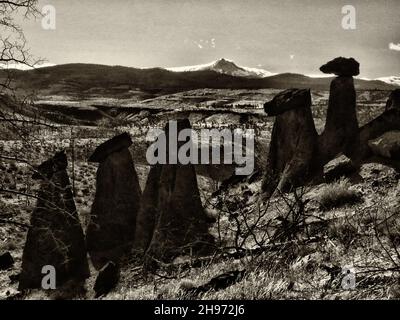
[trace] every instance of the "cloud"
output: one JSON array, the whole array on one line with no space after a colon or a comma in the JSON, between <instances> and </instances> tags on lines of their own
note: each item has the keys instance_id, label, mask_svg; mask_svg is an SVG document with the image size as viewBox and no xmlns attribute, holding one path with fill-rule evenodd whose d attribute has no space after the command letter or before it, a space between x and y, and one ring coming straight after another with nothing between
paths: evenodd
<instances>
[{"instance_id":1,"label":"cloud","mask_svg":"<svg viewBox=\"0 0 400 320\"><path fill-rule=\"evenodd\" d=\"M216 47L215 38L212 38L211 41L211 47L214 48Z\"/></svg>"},{"instance_id":2,"label":"cloud","mask_svg":"<svg viewBox=\"0 0 400 320\"><path fill-rule=\"evenodd\" d=\"M295 57L295 55L291 54L290 57L290 58L292 61Z\"/></svg>"},{"instance_id":3,"label":"cloud","mask_svg":"<svg viewBox=\"0 0 400 320\"><path fill-rule=\"evenodd\" d=\"M212 39L201 39L198 41L191 41L200 49L215 49L216 47L216 43L215 38L210 38Z\"/></svg>"},{"instance_id":4,"label":"cloud","mask_svg":"<svg viewBox=\"0 0 400 320\"><path fill-rule=\"evenodd\" d=\"M199 40L201 41L200 42L196 42L198 41L193 41L193 42L199 49L203 49L203 45L200 43L201 42L202 42L202 40Z\"/></svg>"},{"instance_id":5,"label":"cloud","mask_svg":"<svg viewBox=\"0 0 400 320\"><path fill-rule=\"evenodd\" d=\"M396 51L400 51L400 43L396 44L394 43L390 43L389 45L389 49L392 50Z\"/></svg>"}]
</instances>

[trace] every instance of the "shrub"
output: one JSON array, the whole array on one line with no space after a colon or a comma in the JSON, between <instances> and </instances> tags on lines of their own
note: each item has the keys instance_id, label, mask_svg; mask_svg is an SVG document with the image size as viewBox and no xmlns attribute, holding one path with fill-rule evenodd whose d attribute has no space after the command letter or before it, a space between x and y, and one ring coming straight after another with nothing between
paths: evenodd
<instances>
[{"instance_id":1,"label":"shrub","mask_svg":"<svg viewBox=\"0 0 400 320\"><path fill-rule=\"evenodd\" d=\"M2 253L6 251L12 251L17 249L18 248L17 241L15 240L9 239L3 242L0 242L0 252Z\"/></svg>"},{"instance_id":2,"label":"shrub","mask_svg":"<svg viewBox=\"0 0 400 320\"><path fill-rule=\"evenodd\" d=\"M358 230L356 226L352 224L346 219L339 219L337 220L332 222L329 227L329 238L331 238L335 239L340 243L347 249L349 248L349 247L353 242L356 238L358 234Z\"/></svg>"},{"instance_id":3,"label":"shrub","mask_svg":"<svg viewBox=\"0 0 400 320\"><path fill-rule=\"evenodd\" d=\"M351 188L350 184L347 179L341 179L325 186L320 194L319 201L322 210L329 210L335 208L344 206L350 204L354 204L359 202L363 199L359 192Z\"/></svg>"}]
</instances>

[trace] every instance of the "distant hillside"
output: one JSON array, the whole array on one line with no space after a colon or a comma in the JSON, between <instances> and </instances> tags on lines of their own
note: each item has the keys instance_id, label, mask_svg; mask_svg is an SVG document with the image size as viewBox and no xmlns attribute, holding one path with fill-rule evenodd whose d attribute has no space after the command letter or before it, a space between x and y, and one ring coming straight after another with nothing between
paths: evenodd
<instances>
[{"instance_id":1,"label":"distant hillside","mask_svg":"<svg viewBox=\"0 0 400 320\"><path fill-rule=\"evenodd\" d=\"M181 72L174 72L159 68L141 69L127 67L90 64L66 64L31 70L11 70L15 81L14 85L18 88L25 90L35 91L40 94L47 95L60 95L89 96L93 94L102 95L121 93L132 91L139 91L158 95L159 94L171 93L195 89L207 88L222 89L254 89L271 88L282 89L295 87L300 88L310 88L314 90L328 90L331 78L313 78L298 74L285 73L263 78L250 78L227 75L212 70ZM372 81L356 79L356 90L393 90L396 86L376 80ZM6 71L0 69L0 79L6 77Z\"/></svg>"}]
</instances>

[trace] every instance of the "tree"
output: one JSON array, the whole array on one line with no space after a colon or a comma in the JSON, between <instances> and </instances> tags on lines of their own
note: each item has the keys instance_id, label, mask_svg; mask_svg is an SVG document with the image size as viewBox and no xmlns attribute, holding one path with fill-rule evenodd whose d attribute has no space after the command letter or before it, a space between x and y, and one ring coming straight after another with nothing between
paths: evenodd
<instances>
[{"instance_id":1,"label":"tree","mask_svg":"<svg viewBox=\"0 0 400 320\"><path fill-rule=\"evenodd\" d=\"M38 0L18 0L6 1L0 0L0 28L1 32L0 39L0 64L23 64L32 66L32 58L27 47L27 42L23 31L19 24L16 21L16 17L22 14L24 18L34 18L41 14L37 8Z\"/></svg>"},{"instance_id":2,"label":"tree","mask_svg":"<svg viewBox=\"0 0 400 320\"><path fill-rule=\"evenodd\" d=\"M18 111L23 109L31 100L29 95L21 95L17 98L12 82L13 72L12 68L16 65L34 66L38 61L35 62L29 51L23 30L18 22L21 18L28 19L35 18L41 15L38 9L38 0L0 0L0 130L1 138L4 139L10 135L19 139L24 144L29 144L29 139L32 138L31 124L37 120L23 116ZM0 160L3 162L9 162L13 163L17 162L26 164L29 167L33 167L27 159L22 159L11 151L2 147L0 151ZM16 191L8 190L7 186L0 180L0 193L16 193ZM29 197L33 195L25 194Z\"/></svg>"},{"instance_id":3,"label":"tree","mask_svg":"<svg viewBox=\"0 0 400 320\"><path fill-rule=\"evenodd\" d=\"M13 67L23 65L32 67L40 61L34 59L29 50L23 30L18 22L21 18L26 19L36 18L41 15L38 9L38 0L0 0L0 100L0 121L8 123L14 133L20 137L24 130L20 125L30 122L25 119L16 116L15 112L7 112L7 108L3 108L5 105L12 109L13 107L18 106L21 110L25 104L30 103L31 99L31 95L20 96L17 100L15 89L12 84L13 76Z\"/></svg>"}]
</instances>

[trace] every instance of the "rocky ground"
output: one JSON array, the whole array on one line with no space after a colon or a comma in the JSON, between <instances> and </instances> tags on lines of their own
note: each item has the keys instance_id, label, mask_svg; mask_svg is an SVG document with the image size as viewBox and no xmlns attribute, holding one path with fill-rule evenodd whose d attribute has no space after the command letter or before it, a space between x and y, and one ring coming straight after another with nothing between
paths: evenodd
<instances>
[{"instance_id":1,"label":"rocky ground","mask_svg":"<svg viewBox=\"0 0 400 320\"><path fill-rule=\"evenodd\" d=\"M221 247L229 248L230 257L216 256L199 266L193 263L193 257L180 257L175 263L186 267L162 269L159 274L143 276L133 260L124 268L117 288L105 298L110 299L200 298L209 299L400 299L399 273L400 269L399 240L400 229L399 178L398 163L381 159L363 164L358 174L334 170L347 160L337 159L325 168L327 182L283 195L277 195L268 203L259 202L260 176L254 175L248 180L231 184L220 192L215 193L227 176L211 174L209 168L198 168L198 180L204 205L218 220L210 230ZM0 161L0 188L10 191L0 193L0 253L10 252L16 263L10 270L0 270L0 300L16 296L17 280L29 217L36 200L25 195L35 192L37 185L31 178L31 163L39 163L61 148L66 148L71 165L73 149L75 164L67 169L74 182L76 202L82 224L86 225L94 195L96 165L87 163L86 159L98 144L118 132L127 129L125 125L117 128L103 127L88 128L73 127L73 140L69 128L43 138L26 144L10 139L0 141L0 153L28 160L27 163L4 159ZM361 125L380 114L384 108L388 92L358 92L358 117ZM228 271L245 269L246 273L241 281L223 290L202 293L194 297L189 294L190 289L205 283L215 276ZM135 144L130 148L143 190L148 171L143 155L146 145L137 139L142 135L132 125L131 132ZM249 126L262 123L258 138L257 162L260 168L264 164L273 119L254 118ZM172 110L176 110L200 98L200 90L159 98L145 103L171 106L171 101L175 99ZM203 91L207 98L199 104L215 106L223 100L224 107L237 103L238 92ZM326 113L327 92L315 92L313 96L313 114L318 132L322 130ZM258 103L275 93L261 91L241 92L244 101L257 101L251 113L261 113ZM349 267L356 280L356 289L344 290L342 284L344 267ZM96 273L92 268L92 275L86 284L87 289L86 298L93 298L94 294L92 290ZM214 115L210 122L217 128L227 122L226 117ZM32 292L27 298L49 298L41 292ZM235 126L241 120L228 115ZM290 235L282 233L289 224ZM233 253L249 253L239 258ZM52 298L61 293L52 293Z\"/></svg>"},{"instance_id":2,"label":"rocky ground","mask_svg":"<svg viewBox=\"0 0 400 320\"><path fill-rule=\"evenodd\" d=\"M247 273L243 280L224 290L207 292L196 298L206 299L400 299L399 269L400 261L397 251L400 231L399 172L389 166L378 164L364 164L358 177L350 176L342 186L346 191L350 190L360 196L357 202L341 203L327 210L323 205L324 196L335 191L335 183L313 186L301 192L302 201L306 203L304 211L305 226L294 229L293 238L279 241L276 248L241 258L215 258L201 266L178 270L165 270L156 275L142 276L134 262L123 269L120 284L106 299L164 299L187 298L187 288L201 285L223 272L245 269ZM257 216L257 210L266 212L261 221L256 222L250 217L247 223L255 227L255 235L260 243L265 234L273 235L280 227L278 217L286 214L295 202L293 195L276 196L266 208L266 204L257 205L260 180L252 183L243 182L231 187L227 192L211 199L208 209L216 211L216 207L224 206L218 215L219 223L210 230L223 247L235 247L234 239L240 225L243 229L244 223L238 224L233 216ZM23 225L1 225L1 250L10 252L16 262L12 270L0 271L1 298L16 294L17 282L11 278L18 273L26 229ZM356 288L351 290L344 290L341 285L343 277L341 273L346 266L355 272ZM24 199L15 202L13 217L19 217L18 222L28 223L28 215L23 213L32 202L23 204ZM240 249L256 249L260 246L251 236L239 245ZM93 297L93 288L96 272L92 269L92 276L87 283L87 298ZM82 219L89 208L77 200ZM33 292L28 298L47 298L40 292ZM174 263L189 261L191 257L182 257ZM78 184L79 191L83 190L84 184ZM266 227L266 221L274 221Z\"/></svg>"}]
</instances>

